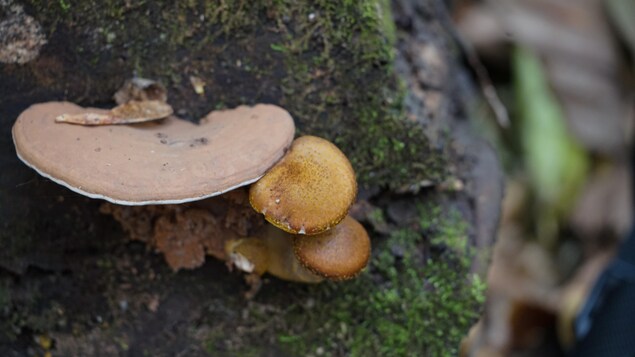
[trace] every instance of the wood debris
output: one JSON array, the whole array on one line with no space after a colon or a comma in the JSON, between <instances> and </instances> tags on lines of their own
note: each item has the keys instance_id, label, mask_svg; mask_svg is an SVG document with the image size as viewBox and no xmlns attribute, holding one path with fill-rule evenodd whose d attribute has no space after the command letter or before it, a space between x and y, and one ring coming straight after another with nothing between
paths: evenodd
<instances>
[{"instance_id":1,"label":"wood debris","mask_svg":"<svg viewBox=\"0 0 635 357\"><path fill-rule=\"evenodd\" d=\"M133 101L117 106L104 114L88 112L76 114L63 114L55 118L56 123L67 123L83 125L109 125L139 123L156 120L165 118L172 114L173 110L171 106L164 102L156 100L150 100L146 101Z\"/></svg>"}]
</instances>

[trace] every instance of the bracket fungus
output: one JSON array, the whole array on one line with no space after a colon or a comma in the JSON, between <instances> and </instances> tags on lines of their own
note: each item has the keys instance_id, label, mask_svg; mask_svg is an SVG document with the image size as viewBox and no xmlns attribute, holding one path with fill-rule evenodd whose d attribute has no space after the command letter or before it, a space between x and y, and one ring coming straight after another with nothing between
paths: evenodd
<instances>
[{"instance_id":1,"label":"bracket fungus","mask_svg":"<svg viewBox=\"0 0 635 357\"><path fill-rule=\"evenodd\" d=\"M294 141L288 153L257 182L250 189L250 202L256 211L261 212L270 223L279 228L293 234L315 234L323 232L336 225L345 217L357 194L357 184L354 171L348 159L335 145L324 139L313 136L303 136Z\"/></svg>"},{"instance_id":2,"label":"bracket fungus","mask_svg":"<svg viewBox=\"0 0 635 357\"><path fill-rule=\"evenodd\" d=\"M175 270L200 266L206 253L224 260L224 240L246 235L259 217L249 206L246 191L215 200L213 209L202 204L181 205L187 202L213 197L251 183L259 178L283 156L293 139L295 128L292 118L284 109L271 105L242 106L232 110L215 111L206 116L198 125L173 117L156 122L131 125L101 126L67 125L54 122L61 114L78 115L89 113L104 114L106 110L80 107L70 103L51 102L32 106L20 115L13 127L13 138L18 157L40 174L74 191L89 197L104 199L116 205L102 205L102 212L110 214L121 223L132 239L142 240L164 253L166 261Z\"/></svg>"},{"instance_id":3,"label":"bracket fungus","mask_svg":"<svg viewBox=\"0 0 635 357\"><path fill-rule=\"evenodd\" d=\"M96 109L86 109L70 103L51 102L31 106L18 117L12 132L17 154L22 161L42 175L74 191L92 198L104 199L116 204L135 205L182 203L215 196L256 181L275 163L281 158L291 143L295 129L292 117L284 110L276 106L260 104L253 107L242 106L235 109L211 112L198 125L171 116L159 122L134 125L101 126L93 127L57 124L54 119L61 114L79 114L85 112L103 113L107 111Z\"/></svg>"}]
</instances>

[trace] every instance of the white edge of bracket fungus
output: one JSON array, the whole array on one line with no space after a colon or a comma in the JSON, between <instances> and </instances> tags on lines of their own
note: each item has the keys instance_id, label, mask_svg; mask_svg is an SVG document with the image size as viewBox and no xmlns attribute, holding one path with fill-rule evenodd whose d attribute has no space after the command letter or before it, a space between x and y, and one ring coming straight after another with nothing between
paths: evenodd
<instances>
[{"instance_id":1,"label":"white edge of bracket fungus","mask_svg":"<svg viewBox=\"0 0 635 357\"><path fill-rule=\"evenodd\" d=\"M115 204L131 206L136 206L158 204L178 204L196 201L220 195L238 188L244 186L251 184L260 179L264 175L261 175L253 179L248 180L223 190L200 196L191 197L180 199L157 200L137 201L132 201L122 200L99 194L85 191L51 175L42 171L23 158L16 149L16 153L19 159L29 167L33 169L42 176L75 192L90 198L97 199L102 199Z\"/></svg>"}]
</instances>

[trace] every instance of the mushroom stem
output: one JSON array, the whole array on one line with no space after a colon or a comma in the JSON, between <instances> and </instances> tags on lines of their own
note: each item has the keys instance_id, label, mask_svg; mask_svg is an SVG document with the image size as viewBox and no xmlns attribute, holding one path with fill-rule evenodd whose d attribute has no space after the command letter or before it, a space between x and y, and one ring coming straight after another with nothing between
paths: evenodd
<instances>
[{"instance_id":1,"label":"mushroom stem","mask_svg":"<svg viewBox=\"0 0 635 357\"><path fill-rule=\"evenodd\" d=\"M293 250L293 236L278 229L272 226L268 226L256 237L243 238L228 241L225 246L227 255L230 261L228 263L246 272L261 275L268 273L276 277L284 280L305 283L318 283L325 279L313 273L301 265L299 261L297 260Z\"/></svg>"}]
</instances>

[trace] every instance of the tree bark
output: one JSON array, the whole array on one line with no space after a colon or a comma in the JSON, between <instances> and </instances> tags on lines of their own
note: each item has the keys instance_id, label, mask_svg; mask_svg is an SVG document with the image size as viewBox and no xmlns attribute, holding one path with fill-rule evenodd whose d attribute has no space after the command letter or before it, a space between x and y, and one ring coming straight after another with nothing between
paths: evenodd
<instances>
[{"instance_id":1,"label":"tree bark","mask_svg":"<svg viewBox=\"0 0 635 357\"><path fill-rule=\"evenodd\" d=\"M160 258L137 242L130 242L112 219L99 213L100 202L82 197L41 177L16 159L10 130L19 113L36 102L65 100L87 106L113 106L112 96L128 77L139 76L161 81L168 88L168 100L178 115L193 121L214 109L261 102L278 104L291 112L300 134L312 134L330 139L346 153L356 170L361 189L357 209L374 239L374 259L383 253L394 232L412 228L420 239L421 265L451 244L431 242L430 232L440 233L440 224L422 225L421 204L446 217L457 213L477 254L471 269L482 271L495 230L502 193L502 176L495 153L472 131L471 107L480 100L460 53L441 0L409 1L366 0L357 2L317 1L191 1L179 2L79 1L4 1L0 1L0 223L0 355L23 355L28 349L52 350L62 355L195 355L249 353L261 355L295 355L305 347L317 354L313 335L299 335L295 323L308 304L327 306L345 297L341 285L299 286L271 279L255 302L245 303L239 295L245 288L240 275L228 272L222 263L210 261L203 268L172 274ZM334 354L350 354L356 345L345 338L317 346ZM192 81L204 82L204 94L196 94ZM334 307L329 325L338 326L341 322ZM280 336L301 336L303 347ZM382 281L374 267L367 274ZM393 258L402 254L392 245ZM380 284L366 289L388 289Z\"/></svg>"}]
</instances>

